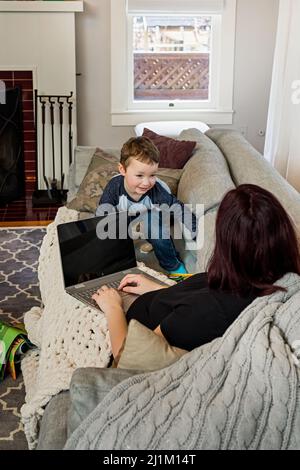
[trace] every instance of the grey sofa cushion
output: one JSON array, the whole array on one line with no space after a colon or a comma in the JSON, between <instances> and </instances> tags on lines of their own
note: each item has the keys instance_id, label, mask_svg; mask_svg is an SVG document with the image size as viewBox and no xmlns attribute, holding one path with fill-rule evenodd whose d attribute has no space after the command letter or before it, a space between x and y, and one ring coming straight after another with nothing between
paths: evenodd
<instances>
[{"instance_id":1,"label":"grey sofa cushion","mask_svg":"<svg viewBox=\"0 0 300 470\"><path fill-rule=\"evenodd\" d=\"M205 212L217 205L228 191L235 188L235 186L231 178L225 158L215 143L197 129L189 129L184 131L180 134L179 139L197 141L197 146L194 154L185 166L179 183L177 196L182 202L192 204L204 204L204 208Z\"/></svg>"},{"instance_id":2,"label":"grey sofa cushion","mask_svg":"<svg viewBox=\"0 0 300 470\"><path fill-rule=\"evenodd\" d=\"M52 398L45 410L41 423L37 448L37 450L62 450L67 439L67 421L70 399L70 395L68 391L60 393Z\"/></svg>"},{"instance_id":3,"label":"grey sofa cushion","mask_svg":"<svg viewBox=\"0 0 300 470\"><path fill-rule=\"evenodd\" d=\"M290 185L252 145L238 132L234 130L222 129L210 129L204 134L217 144L225 156L233 179L236 185L247 183L256 184L268 190L274 194L282 204L293 220L300 233L300 194Z\"/></svg>"},{"instance_id":4,"label":"grey sofa cushion","mask_svg":"<svg viewBox=\"0 0 300 470\"><path fill-rule=\"evenodd\" d=\"M68 416L68 437L96 407L103 399L108 392L116 385L126 379L142 372L143 371L108 368L78 368L73 374L70 387L70 406Z\"/></svg>"},{"instance_id":5,"label":"grey sofa cushion","mask_svg":"<svg viewBox=\"0 0 300 470\"><path fill-rule=\"evenodd\" d=\"M215 227L217 212L217 208L212 211L208 213L204 216L204 237L203 244L202 248L197 251L197 272L203 272L207 271L207 265L212 253L215 243Z\"/></svg>"}]
</instances>

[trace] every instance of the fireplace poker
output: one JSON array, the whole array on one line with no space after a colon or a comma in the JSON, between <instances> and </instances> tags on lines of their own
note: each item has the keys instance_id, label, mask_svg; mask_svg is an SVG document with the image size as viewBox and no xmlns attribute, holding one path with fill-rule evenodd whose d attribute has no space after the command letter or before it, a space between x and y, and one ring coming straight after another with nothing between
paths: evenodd
<instances>
[{"instance_id":1,"label":"fireplace poker","mask_svg":"<svg viewBox=\"0 0 300 470\"><path fill-rule=\"evenodd\" d=\"M42 110L41 116L42 124L42 163L43 179L45 183L46 187L49 193L49 184L45 174L45 121L46 115L45 111L46 105L45 101L42 100L40 96L39 100L40 99Z\"/></svg>"},{"instance_id":2,"label":"fireplace poker","mask_svg":"<svg viewBox=\"0 0 300 470\"><path fill-rule=\"evenodd\" d=\"M69 120L69 165L73 164L72 163L72 122L72 109L73 103L69 100L71 100L73 94L72 90L70 93L70 97L67 98L67 102L69 106L68 110Z\"/></svg>"},{"instance_id":3,"label":"fireplace poker","mask_svg":"<svg viewBox=\"0 0 300 470\"><path fill-rule=\"evenodd\" d=\"M52 147L52 157L53 173L53 177L51 183L51 189L56 191L57 187L57 181L55 177L55 149L54 130L54 105L55 101L54 100L53 102L51 97L49 98L50 108L50 119L51 127Z\"/></svg>"},{"instance_id":4,"label":"fireplace poker","mask_svg":"<svg viewBox=\"0 0 300 470\"><path fill-rule=\"evenodd\" d=\"M59 111L60 131L60 151L61 177L61 192L63 195L64 180L65 176L63 172L63 100L62 102L60 97L58 99L59 107Z\"/></svg>"}]
</instances>

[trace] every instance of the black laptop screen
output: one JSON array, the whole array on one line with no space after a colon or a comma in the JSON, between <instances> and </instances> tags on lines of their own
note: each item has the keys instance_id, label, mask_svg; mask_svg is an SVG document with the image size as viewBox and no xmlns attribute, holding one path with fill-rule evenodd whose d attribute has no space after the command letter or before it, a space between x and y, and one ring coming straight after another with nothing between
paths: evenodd
<instances>
[{"instance_id":1,"label":"black laptop screen","mask_svg":"<svg viewBox=\"0 0 300 470\"><path fill-rule=\"evenodd\" d=\"M97 235L97 224L105 219L102 217L94 217L94 218L62 224L57 227L62 267L65 285L65 288L90 280L102 277L106 275L136 267L136 260L133 240L128 237L125 239L114 238L99 239ZM116 213L106 218L111 224L118 223L118 214Z\"/></svg>"}]
</instances>

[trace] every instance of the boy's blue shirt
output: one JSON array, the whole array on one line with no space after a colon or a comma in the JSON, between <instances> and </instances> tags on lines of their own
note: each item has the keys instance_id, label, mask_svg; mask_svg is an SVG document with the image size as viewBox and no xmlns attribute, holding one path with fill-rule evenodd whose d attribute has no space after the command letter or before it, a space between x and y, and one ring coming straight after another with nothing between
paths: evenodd
<instances>
[{"instance_id":1,"label":"boy's blue shirt","mask_svg":"<svg viewBox=\"0 0 300 470\"><path fill-rule=\"evenodd\" d=\"M143 211L153 209L162 204L166 204L170 207L174 205L180 205L182 216L181 222L192 232L197 233L197 218L186 206L184 209L184 204L171 194L170 190L166 183L157 178L154 186L137 201L133 200L126 191L124 184L124 177L121 175L117 175L112 178L106 186L100 199L99 204L95 215L102 215L100 207L104 204L109 204L115 207L119 211L128 211L128 215L136 215L137 211L143 212ZM193 217L187 217L186 222L184 219L184 212L189 212ZM192 226L190 226L190 221L191 219Z\"/></svg>"}]
</instances>

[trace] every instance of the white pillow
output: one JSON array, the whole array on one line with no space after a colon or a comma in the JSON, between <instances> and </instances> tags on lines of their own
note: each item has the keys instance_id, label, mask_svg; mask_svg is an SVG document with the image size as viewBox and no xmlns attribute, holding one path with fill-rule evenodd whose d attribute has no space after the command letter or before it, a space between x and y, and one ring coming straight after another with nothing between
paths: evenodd
<instances>
[{"instance_id":1,"label":"white pillow","mask_svg":"<svg viewBox=\"0 0 300 470\"><path fill-rule=\"evenodd\" d=\"M210 129L206 124L200 121L155 121L151 122L144 122L137 125L134 128L136 136L141 136L145 127L156 133L162 135L169 137L176 137L185 129L192 128L200 130L203 133Z\"/></svg>"}]
</instances>

